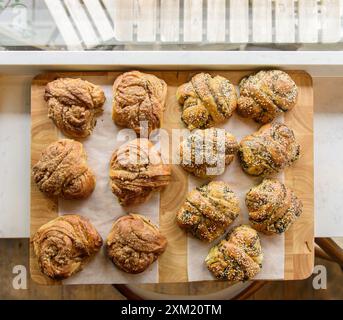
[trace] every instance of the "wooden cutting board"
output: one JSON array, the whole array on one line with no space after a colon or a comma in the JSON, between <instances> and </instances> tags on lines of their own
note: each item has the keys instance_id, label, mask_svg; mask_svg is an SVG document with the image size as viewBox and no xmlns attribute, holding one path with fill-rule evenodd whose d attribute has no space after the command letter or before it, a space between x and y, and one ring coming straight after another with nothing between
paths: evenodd
<instances>
[{"instance_id":1,"label":"wooden cutting board","mask_svg":"<svg viewBox=\"0 0 343 320\"><path fill-rule=\"evenodd\" d=\"M293 110L285 114L285 121L294 131L298 141L302 147L302 156L292 167L285 170L285 183L294 190L304 204L302 215L292 227L285 233L285 253L284 280L302 279L308 277L312 272L314 261L314 240L313 155L313 100L312 79L308 74L302 71L288 71L290 75L297 84L299 91L298 104ZM172 165L172 181L160 194L160 211L159 218L161 231L168 239L168 247L166 251L159 259L159 282L187 282L187 238L184 232L175 224L175 213L184 200L188 190L188 175L180 166ZM58 139L58 130L53 123L47 116L47 107L43 97L45 86L48 82L60 77L79 77L100 85L110 85L121 72L52 72L39 75L33 79L31 90L31 115L32 119L31 138L31 166L37 162L42 150L48 145ZM180 118L180 108L175 98L175 94L178 86L188 81L197 71L161 71L151 73L164 80L168 86L168 90L163 127L168 130L175 128L184 128ZM31 181L31 237L39 227L58 215L58 201L48 198L41 193L33 181ZM59 282L53 281L41 273L31 246L30 251L30 267L32 279L41 284L58 284ZM218 71L209 73L221 75L228 78L236 86L242 78L253 71Z\"/></svg>"}]
</instances>

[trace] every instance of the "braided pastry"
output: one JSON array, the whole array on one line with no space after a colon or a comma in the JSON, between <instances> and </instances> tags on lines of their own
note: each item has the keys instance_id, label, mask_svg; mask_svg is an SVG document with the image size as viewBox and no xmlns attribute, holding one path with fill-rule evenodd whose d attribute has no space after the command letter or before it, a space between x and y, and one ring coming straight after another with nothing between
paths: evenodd
<instances>
[{"instance_id":1,"label":"braided pastry","mask_svg":"<svg viewBox=\"0 0 343 320\"><path fill-rule=\"evenodd\" d=\"M284 124L280 123L271 123L263 126L255 133L244 138L240 143L238 154L240 159L243 170L250 175L259 176L268 176L277 173L290 165L299 158L300 151L300 147L295 139L294 132Z\"/></svg>"},{"instance_id":2,"label":"braided pastry","mask_svg":"<svg viewBox=\"0 0 343 320\"><path fill-rule=\"evenodd\" d=\"M148 139L136 139L122 146L113 153L110 163L110 174L112 192L117 196L121 205L125 206L130 205L139 204L147 200L154 191L157 191L169 184L171 174L171 170L169 165L163 163L160 153L156 150L153 145Z\"/></svg>"},{"instance_id":3,"label":"braided pastry","mask_svg":"<svg viewBox=\"0 0 343 320\"><path fill-rule=\"evenodd\" d=\"M100 236L88 219L78 215L63 215L41 226L34 235L31 241L33 245L34 252L38 259L38 263L40 268L43 273L53 279L58 280L67 278L83 269L83 267L99 250L102 245L102 240Z\"/></svg>"},{"instance_id":4,"label":"braided pastry","mask_svg":"<svg viewBox=\"0 0 343 320\"><path fill-rule=\"evenodd\" d=\"M188 128L191 130L198 128L202 129L210 127L222 122L230 118L237 105L237 97L234 85L230 81L223 77L219 76L211 77L211 75L206 73L199 73L192 77L191 81L180 86L177 91L176 96L179 103L183 106L182 119Z\"/></svg>"},{"instance_id":5,"label":"braided pastry","mask_svg":"<svg viewBox=\"0 0 343 320\"><path fill-rule=\"evenodd\" d=\"M227 183L220 181L213 181L191 191L187 196L186 201L180 209L177 215L177 222L179 226L191 232L197 238L211 242L212 241L225 233L226 229L236 218L239 214L240 211L238 199Z\"/></svg>"},{"instance_id":6,"label":"braided pastry","mask_svg":"<svg viewBox=\"0 0 343 320\"><path fill-rule=\"evenodd\" d=\"M235 283L241 281L246 281L251 279L257 275L261 270L263 257L262 250L258 233L253 229L246 225L242 225L235 228L228 234L226 239L221 241L219 244L211 248L208 255L205 260L208 268L217 279L227 280L231 283Z\"/></svg>"},{"instance_id":7,"label":"braided pastry","mask_svg":"<svg viewBox=\"0 0 343 320\"><path fill-rule=\"evenodd\" d=\"M249 219L255 229L266 234L279 234L285 232L291 225L302 213L302 203L296 196L293 191L288 188L282 183L275 179L264 179L261 184L251 189L246 196L246 203L249 213Z\"/></svg>"},{"instance_id":8,"label":"braided pastry","mask_svg":"<svg viewBox=\"0 0 343 320\"><path fill-rule=\"evenodd\" d=\"M79 142L69 139L62 139L51 144L43 151L39 160L32 168L33 179L37 185L40 191L51 197L61 197L67 199L80 199L88 197L93 191L95 187L96 180L92 171L88 166L86 162L87 157L83 145Z\"/></svg>"},{"instance_id":9,"label":"braided pastry","mask_svg":"<svg viewBox=\"0 0 343 320\"><path fill-rule=\"evenodd\" d=\"M105 96L101 87L80 79L64 78L60 78L47 84L44 97L48 105L48 115L54 122L57 127L66 135L70 137L79 138L86 137L91 134L96 124L96 116L102 112L102 107L105 101Z\"/></svg>"},{"instance_id":10,"label":"braided pastry","mask_svg":"<svg viewBox=\"0 0 343 320\"><path fill-rule=\"evenodd\" d=\"M115 81L113 85L113 92L114 96L113 100L112 117L113 121L118 125L132 129L139 135L143 129L143 125L142 121L146 121L147 125L148 133L157 128L161 127L162 118L164 109L167 90L167 86L165 82L153 75L139 72L140 71L131 71L120 75Z\"/></svg>"},{"instance_id":11,"label":"braided pastry","mask_svg":"<svg viewBox=\"0 0 343 320\"><path fill-rule=\"evenodd\" d=\"M198 177L203 178L212 177L223 173L225 166L229 165L233 160L238 147L235 137L231 134L222 129L210 128L211 129L197 130L191 133L180 145L180 154L181 166L187 171Z\"/></svg>"},{"instance_id":12,"label":"braided pastry","mask_svg":"<svg viewBox=\"0 0 343 320\"><path fill-rule=\"evenodd\" d=\"M129 214L118 219L114 224L107 238L107 255L115 265L126 272L135 274L140 273L147 269L165 250L167 245L167 240L160 232L156 226L143 216L136 214Z\"/></svg>"},{"instance_id":13,"label":"braided pastry","mask_svg":"<svg viewBox=\"0 0 343 320\"><path fill-rule=\"evenodd\" d=\"M241 116L254 119L256 122L264 124L270 122L282 113L292 109L295 105L297 101L298 91L297 87L295 83L288 74L280 70L269 70L267 71L260 71L257 73L249 76L242 79L239 86L240 90L240 96L238 100L238 104L237 111Z\"/></svg>"}]
</instances>

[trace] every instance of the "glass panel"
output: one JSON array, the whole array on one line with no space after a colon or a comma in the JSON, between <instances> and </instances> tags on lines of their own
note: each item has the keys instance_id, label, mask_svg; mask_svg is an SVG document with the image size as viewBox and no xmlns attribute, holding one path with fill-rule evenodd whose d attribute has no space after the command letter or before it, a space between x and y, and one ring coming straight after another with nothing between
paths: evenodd
<instances>
[{"instance_id":1,"label":"glass panel","mask_svg":"<svg viewBox=\"0 0 343 320\"><path fill-rule=\"evenodd\" d=\"M23 50L27 48L41 50L223 50L343 50L343 0L173 0L0 0L0 48Z\"/></svg>"}]
</instances>

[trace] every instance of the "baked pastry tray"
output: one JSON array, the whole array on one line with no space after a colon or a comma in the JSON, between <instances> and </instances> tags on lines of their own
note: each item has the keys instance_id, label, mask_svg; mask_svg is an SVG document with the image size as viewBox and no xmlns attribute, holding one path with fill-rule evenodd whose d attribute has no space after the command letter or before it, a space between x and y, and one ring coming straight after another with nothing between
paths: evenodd
<instances>
[{"instance_id":1,"label":"baked pastry tray","mask_svg":"<svg viewBox=\"0 0 343 320\"><path fill-rule=\"evenodd\" d=\"M292 128L302 148L302 158L284 172L284 183L294 190L303 203L303 213L284 235L283 248L284 253L281 279L288 280L297 280L307 278L312 272L314 261L314 221L313 172L313 93L311 77L305 71L287 71L298 87L299 92L297 106L291 111L284 114L284 122ZM159 257L157 265L157 281L151 281L160 283L171 282L187 282L192 281L189 276L188 236L175 224L175 214L183 202L188 191L190 183L188 174L178 165L172 165L172 178L170 184L160 193L158 216L160 230L168 238L168 245L165 253ZM31 91L31 165L37 162L41 152L47 145L57 140L61 137L59 132L47 115L47 107L43 97L46 84L59 77L78 77L102 86L111 86L116 77L123 72L52 72L36 76L32 82ZM176 100L175 95L178 86L188 81L195 74L199 72L206 72L223 76L227 78L235 85L245 76L254 71L167 71L148 71L144 71L151 73L164 80L168 86L166 108L162 127L168 131L178 128L185 128L180 118L181 110ZM51 199L45 196L40 192L35 184L31 181L31 212L30 229L31 237L39 227L58 216L59 206L58 200ZM42 274L39 268L31 245L30 252L30 269L33 280L40 284L57 284L61 282L51 280ZM112 201L117 201L114 195Z\"/></svg>"}]
</instances>

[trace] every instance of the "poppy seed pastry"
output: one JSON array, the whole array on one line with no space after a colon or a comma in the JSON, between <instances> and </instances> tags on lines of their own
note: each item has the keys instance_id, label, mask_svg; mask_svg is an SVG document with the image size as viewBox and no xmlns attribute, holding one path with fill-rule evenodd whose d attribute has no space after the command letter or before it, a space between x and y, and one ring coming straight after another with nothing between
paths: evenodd
<instances>
[{"instance_id":1,"label":"poppy seed pastry","mask_svg":"<svg viewBox=\"0 0 343 320\"><path fill-rule=\"evenodd\" d=\"M275 179L264 179L261 184L250 189L246 196L246 203L249 213L249 219L253 227L257 230L266 234L280 234L286 231L301 214L302 212L302 202L297 197L294 192L279 181Z\"/></svg>"},{"instance_id":2,"label":"poppy seed pastry","mask_svg":"<svg viewBox=\"0 0 343 320\"><path fill-rule=\"evenodd\" d=\"M217 279L226 280L230 283L234 283L249 280L256 276L261 270L263 257L260 239L257 231L246 225L242 225L233 229L227 236L225 240L223 240L217 245L211 248L208 255L205 260L208 269Z\"/></svg>"},{"instance_id":3,"label":"poppy seed pastry","mask_svg":"<svg viewBox=\"0 0 343 320\"><path fill-rule=\"evenodd\" d=\"M184 203L177 214L177 222L180 227L190 232L197 238L210 242L224 234L227 228L237 217L240 211L238 199L227 183L220 181L211 181L209 183L196 188L189 192Z\"/></svg>"},{"instance_id":4,"label":"poppy seed pastry","mask_svg":"<svg viewBox=\"0 0 343 320\"><path fill-rule=\"evenodd\" d=\"M102 245L102 238L90 222L89 220L81 216L73 214L60 216L53 220L41 226L32 238L33 249L38 261L39 266L42 272L49 277L56 280L61 280L67 278L80 271L99 250Z\"/></svg>"},{"instance_id":5,"label":"poppy seed pastry","mask_svg":"<svg viewBox=\"0 0 343 320\"><path fill-rule=\"evenodd\" d=\"M107 250L107 255L114 264L125 272L135 274L143 272L165 251L167 244L167 240L160 232L157 227L146 218L137 214L128 214L116 220L106 240Z\"/></svg>"},{"instance_id":6,"label":"poppy seed pastry","mask_svg":"<svg viewBox=\"0 0 343 320\"><path fill-rule=\"evenodd\" d=\"M51 144L43 151L39 160L32 168L32 176L40 191L51 197L60 197L66 199L82 199L88 197L93 191L95 187L96 181L94 174L87 164L87 156L81 143L70 139L61 139Z\"/></svg>"},{"instance_id":7,"label":"poppy seed pastry","mask_svg":"<svg viewBox=\"0 0 343 320\"><path fill-rule=\"evenodd\" d=\"M55 124L66 136L74 138L83 138L89 136L92 132L96 124L96 116L102 112L102 107L105 101L105 96L103 91L100 86L95 85L85 80L69 78L60 78L48 83L45 89L45 93L44 98L48 105L48 116L52 119Z\"/></svg>"},{"instance_id":8,"label":"poppy seed pastry","mask_svg":"<svg viewBox=\"0 0 343 320\"><path fill-rule=\"evenodd\" d=\"M240 96L238 99L237 113L243 117L251 118L257 122L263 124L270 122L275 119L278 115L290 110L295 106L297 101L298 91L296 84L288 74L280 70L263 70L242 79L239 85L240 92Z\"/></svg>"},{"instance_id":9,"label":"poppy seed pastry","mask_svg":"<svg viewBox=\"0 0 343 320\"><path fill-rule=\"evenodd\" d=\"M238 153L243 170L247 173L254 176L262 176L264 177L278 173L286 167L290 166L299 158L300 152L300 147L295 138L294 133L289 127L282 123L276 122L262 126L258 131L244 138L240 143Z\"/></svg>"},{"instance_id":10,"label":"poppy seed pastry","mask_svg":"<svg viewBox=\"0 0 343 320\"><path fill-rule=\"evenodd\" d=\"M131 141L123 145L114 151L110 163L110 170L109 174L112 192L117 196L121 205L125 206L139 204L147 200L153 192L158 191L169 184L171 173L171 169L169 165L163 163L160 153L155 149L153 144L147 139L140 138Z\"/></svg>"},{"instance_id":11,"label":"poppy seed pastry","mask_svg":"<svg viewBox=\"0 0 343 320\"><path fill-rule=\"evenodd\" d=\"M238 149L238 143L233 135L223 129L212 128L201 130L199 129L194 131L185 139L180 143L180 154L181 166L187 171L198 177L203 178L213 177L222 174L227 166L232 162Z\"/></svg>"},{"instance_id":12,"label":"poppy seed pastry","mask_svg":"<svg viewBox=\"0 0 343 320\"><path fill-rule=\"evenodd\" d=\"M177 91L176 96L179 103L183 107L182 118L183 121L190 130L197 128L202 129L214 126L216 124L221 123L230 118L237 105L237 97L234 85L227 79L218 75L213 77L207 73L201 73L194 75L190 81L180 86Z\"/></svg>"},{"instance_id":13,"label":"poppy seed pastry","mask_svg":"<svg viewBox=\"0 0 343 320\"><path fill-rule=\"evenodd\" d=\"M160 128L161 126L167 91L167 86L165 82L153 75L144 73L137 71L125 72L116 79L113 85L113 97L112 118L115 124L125 127L133 129L137 134L141 134L144 125L143 121L148 123L147 124L148 133L155 129Z\"/></svg>"}]
</instances>

